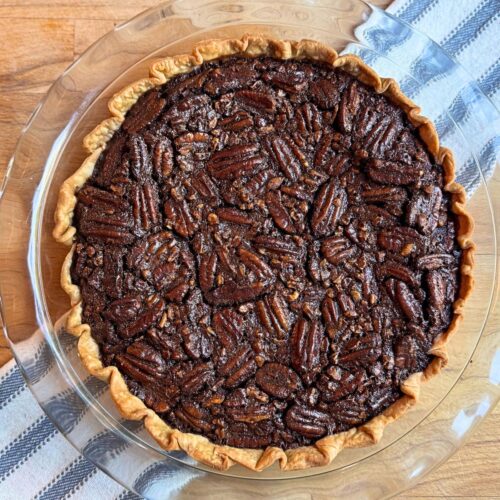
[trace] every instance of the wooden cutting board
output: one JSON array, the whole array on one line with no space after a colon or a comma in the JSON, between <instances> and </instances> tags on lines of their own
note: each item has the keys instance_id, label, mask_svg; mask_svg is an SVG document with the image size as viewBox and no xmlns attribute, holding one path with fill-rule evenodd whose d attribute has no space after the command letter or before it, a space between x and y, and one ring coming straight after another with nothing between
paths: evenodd
<instances>
[{"instance_id":1,"label":"wooden cutting board","mask_svg":"<svg viewBox=\"0 0 500 500\"><path fill-rule=\"evenodd\" d=\"M7 163L21 130L38 102L52 83L68 65L92 43L119 23L158 3L154 0L54 0L45 2L40 0L0 0L0 32L2 36L2 48L0 56L0 181L4 176ZM418 486L399 498L451 497L460 498L500 498L500 406L485 421L466 445L442 466L424 479ZM5 339L0 335L0 367L12 357ZM390 0L371 1L384 8L389 4ZM495 186L492 196L500 196L500 186ZM0 266L6 265L6 256L2 253L0 257Z\"/></svg>"}]
</instances>

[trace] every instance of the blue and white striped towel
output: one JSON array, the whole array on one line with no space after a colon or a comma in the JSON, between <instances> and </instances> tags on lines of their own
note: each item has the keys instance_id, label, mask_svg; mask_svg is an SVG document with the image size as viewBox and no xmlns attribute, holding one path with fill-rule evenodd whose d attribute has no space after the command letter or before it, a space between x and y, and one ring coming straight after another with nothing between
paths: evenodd
<instances>
[{"instance_id":1,"label":"blue and white striped towel","mask_svg":"<svg viewBox=\"0 0 500 500\"><path fill-rule=\"evenodd\" d=\"M76 451L48 419L33 398L14 362L10 362L0 370L0 419L2 423L0 434L0 500L33 498L51 500L74 498L82 499L105 498L136 499L136 495L128 492ZM500 108L500 45L497 40L500 29L500 0L396 0L387 10L431 37L464 67L477 81L483 92ZM480 138L481 142L478 155L485 176L490 175L500 157L500 135L495 123ZM423 106L424 113L429 114L437 123L440 129L440 116L433 116L434 109L426 109L426 103L435 101L436 82L431 81L422 89L412 91L412 81L407 81L404 90ZM456 100L453 91L447 89L443 98L456 120L466 129L472 126L467 112L460 109L460 102ZM477 171L465 161L463 170L459 174L461 180L471 193L477 185ZM405 51L408 61L412 58L413 49L403 42L390 47L389 52ZM85 409L81 414L68 416L71 426L85 426ZM380 60L367 61L384 74ZM105 391L105 387L96 382L95 394L102 395ZM61 399L72 396L64 394ZM44 371L40 376L48 376ZM441 128L446 126L442 121Z\"/></svg>"}]
</instances>

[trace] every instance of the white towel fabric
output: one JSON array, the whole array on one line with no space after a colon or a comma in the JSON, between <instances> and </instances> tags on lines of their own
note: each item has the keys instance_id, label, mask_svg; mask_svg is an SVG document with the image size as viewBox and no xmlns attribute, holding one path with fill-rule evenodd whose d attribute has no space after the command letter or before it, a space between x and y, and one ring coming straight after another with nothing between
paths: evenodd
<instances>
[{"instance_id":1,"label":"white towel fabric","mask_svg":"<svg viewBox=\"0 0 500 500\"><path fill-rule=\"evenodd\" d=\"M81 499L108 499L120 497L140 498L125 491L123 487L106 475L80 454L55 427L36 401L25 383L18 366L12 360L0 370L0 420L2 424L0 446L0 500L46 499L53 500L73 497ZM42 335L39 330L29 340L35 354L31 365L39 370L39 378L48 380L52 384L57 383L57 366L45 354ZM87 432L89 416L82 404L82 412L68 412L65 425L68 430L76 427L83 432ZM59 405L61 414L69 406L64 403L72 395L60 388L50 385L51 394L58 394L50 401L53 407ZM67 357L71 361L76 355L73 338L64 333L61 338L68 347L74 347ZM95 395L102 398L107 395L105 384L95 379Z\"/></svg>"},{"instance_id":2,"label":"white towel fabric","mask_svg":"<svg viewBox=\"0 0 500 500\"><path fill-rule=\"evenodd\" d=\"M500 106L500 47L497 41L500 25L500 0L396 0L386 11L427 35L444 49L445 54L437 52L434 45L401 27L387 42L384 37L384 31L377 28L378 18L375 12L362 26L360 36L385 57L379 56L352 43L348 50L357 53L381 74L396 77L404 92L420 105L423 115L430 117L436 125L442 144L453 150L457 161L457 178L471 196L480 183L479 163L482 175L487 179L491 176L500 156L500 121L498 113ZM400 67L392 65L391 60L399 61ZM419 78L418 83L407 75ZM455 65L453 61L460 63L461 67ZM471 86L470 80L477 82Z\"/></svg>"},{"instance_id":3,"label":"white towel fabric","mask_svg":"<svg viewBox=\"0 0 500 500\"><path fill-rule=\"evenodd\" d=\"M54 426L38 405L28 389L15 363L11 361L0 370L0 420L2 424L0 432L0 500L33 498L51 500L77 498L82 500L100 498L138 499L137 495L130 493L77 452ZM485 94L500 108L500 45L497 40L500 29L500 0L396 0L387 11L433 38L474 77ZM479 157L485 176L491 174L499 158L500 136L497 124L493 123L480 137ZM430 103L435 102L437 89L443 87L442 82L430 80L422 89L413 88L410 80L403 81L403 89L422 105L423 111L437 121L438 129L446 126ZM465 130L474 125L471 117L456 98L459 89L445 88L441 99ZM465 161L459 172L460 179L471 193L478 181L477 172L471 162ZM395 44L383 52L391 56L402 50L408 60L421 48L409 46L403 38L400 44ZM85 408L80 415L68 415L68 426L77 426L85 432ZM368 62L384 75L384 62L372 57ZM107 397L105 387L96 381L95 390L97 397ZM451 142L459 140L450 130L443 130L444 135L448 132ZM52 366L41 372L41 377L58 368ZM174 486L181 486L182 481L176 477ZM71 395L61 394L61 403Z\"/></svg>"}]
</instances>

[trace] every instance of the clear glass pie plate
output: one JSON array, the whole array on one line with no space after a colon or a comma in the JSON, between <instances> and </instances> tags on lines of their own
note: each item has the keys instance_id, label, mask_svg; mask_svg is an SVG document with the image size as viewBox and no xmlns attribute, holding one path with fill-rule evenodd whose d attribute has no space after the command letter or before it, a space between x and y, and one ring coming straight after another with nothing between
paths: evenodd
<instances>
[{"instance_id":1,"label":"clear glass pie plate","mask_svg":"<svg viewBox=\"0 0 500 500\"><path fill-rule=\"evenodd\" d=\"M498 112L465 71L433 42L400 21L360 0L244 1L239 2L174 0L154 8L121 25L90 47L53 85L24 130L10 164L2 195L0 230L3 251L8 257L9 266L0 270L0 280L4 328L18 362L33 393L49 417L73 445L93 463L128 488L144 497L157 499L201 495L205 497L267 495L280 499L293 493L294 497L384 498L408 488L457 450L472 430L494 406L500 396L500 315L497 302L499 287L497 271L498 254L496 233L500 199L489 198L491 189L499 189L500 173L486 164L482 138L500 123ZM138 422L124 421L117 412L104 384L88 376L75 353L75 340L64 332L62 318L69 303L59 284L60 265L68 249L52 241L53 213L60 183L81 164L85 154L81 145L83 136L109 114L105 105L110 96L128 83L144 76L154 58L188 52L196 42L208 38L238 36L250 31L288 39L313 38L338 49L358 53L383 76L394 76L411 96L426 102L422 112L436 120L443 144L454 149L459 177L469 192L469 208L476 221L476 288L466 306L464 322L450 344L450 363L445 371L423 388L421 404L387 429L382 441L374 447L344 450L329 467L283 473L275 467L258 474L237 466L222 474L200 465L182 453L162 451ZM418 57L410 60L400 48L409 42ZM445 96L456 95L452 107ZM437 91L425 92L430 82Z\"/></svg>"}]
</instances>

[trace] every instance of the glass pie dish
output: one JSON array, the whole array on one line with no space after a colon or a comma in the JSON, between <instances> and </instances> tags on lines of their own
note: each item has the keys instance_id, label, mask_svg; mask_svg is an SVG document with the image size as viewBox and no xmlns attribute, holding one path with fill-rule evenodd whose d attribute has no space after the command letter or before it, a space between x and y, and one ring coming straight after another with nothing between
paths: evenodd
<instances>
[{"instance_id":1,"label":"glass pie dish","mask_svg":"<svg viewBox=\"0 0 500 500\"><path fill-rule=\"evenodd\" d=\"M483 136L500 122L497 111L463 69L430 40L389 15L360 0L340 1L223 2L178 0L165 3L116 28L90 48L55 83L25 129L9 167L0 216L4 247L12 256L12 265L0 271L4 324L16 358L34 394L49 417L74 446L92 462L135 493L148 498L170 498L186 494L219 497L221 493L263 491L258 481L266 481L265 493L275 497L285 496L291 487L298 494L377 498L386 497L408 488L457 449L476 424L488 413L499 397L500 359L496 297L498 293L496 223L499 202L489 198L490 187L498 181L498 172L491 173L482 150ZM83 136L108 114L105 106L111 94L147 73L151 61L158 57L189 52L194 43L209 38L238 36L246 32L258 32L281 39L313 38L337 49L357 53L381 75L395 77L410 96L425 103L423 114L435 119L443 144L454 149L458 178L469 192L469 209L477 222L474 238L478 249L476 259L476 288L466 307L461 328L451 343L449 368L424 387L421 402L413 411L388 428L382 441L374 447L346 450L328 467L285 473L275 467L258 474L239 467L218 473L178 452L165 452L151 439L139 423L121 419L104 384L87 375L76 354L75 340L64 332L64 314L69 304L59 285L59 271L67 249L52 241L53 213L60 183L81 164L85 154L81 146ZM409 59L398 47L409 42L417 49L416 58ZM443 90L457 96L449 109ZM424 93L431 83L440 91ZM464 109L469 119L463 121Z\"/></svg>"}]
</instances>

